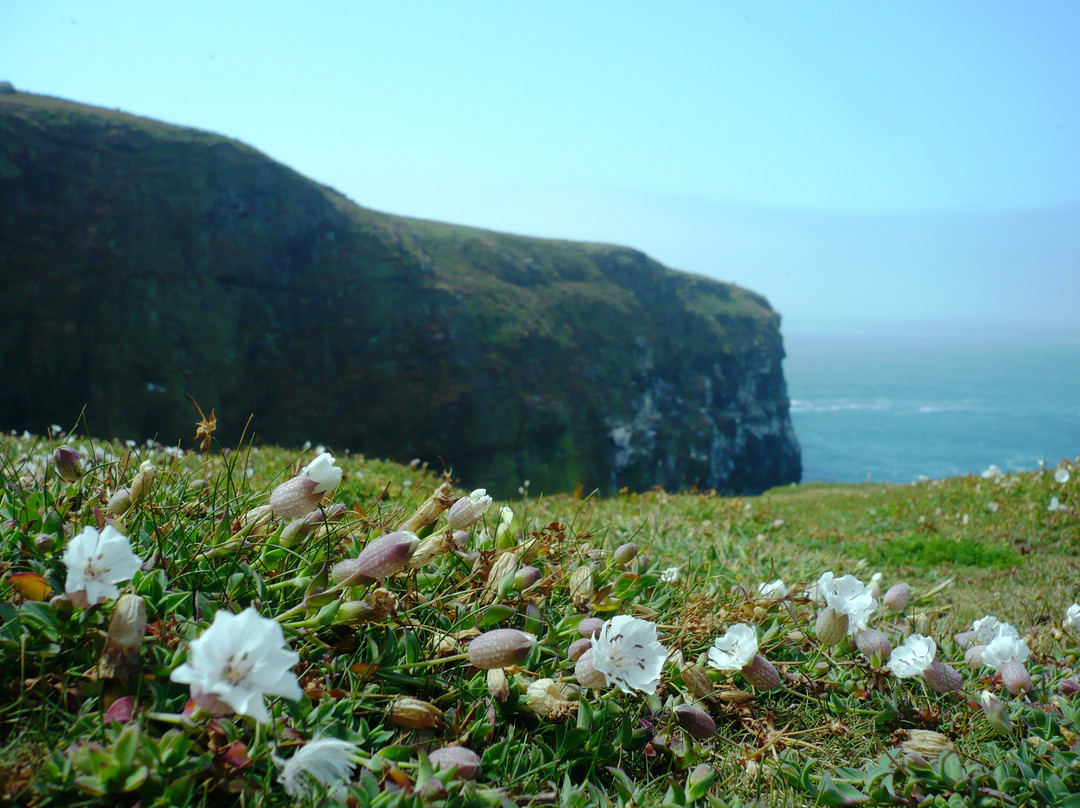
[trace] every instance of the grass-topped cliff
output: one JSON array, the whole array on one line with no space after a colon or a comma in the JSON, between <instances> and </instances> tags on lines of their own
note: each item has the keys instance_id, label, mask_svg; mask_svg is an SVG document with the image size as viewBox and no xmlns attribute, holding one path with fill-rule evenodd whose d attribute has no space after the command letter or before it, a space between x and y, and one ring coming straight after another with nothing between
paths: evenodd
<instances>
[{"instance_id":1,"label":"grass-topped cliff","mask_svg":"<svg viewBox=\"0 0 1080 808\"><path fill-rule=\"evenodd\" d=\"M14 804L32 806L370 805L375 806L762 806L819 805L1074 806L1079 789L1080 685L1075 668L1080 642L1077 575L1080 535L1077 462L1033 473L929 481L908 485L788 486L753 497L651 492L600 499L563 495L490 503L452 487L430 470L356 457L336 458L345 475L307 515L284 514L316 453L240 445L230 452L208 439L206 453L91 441L82 435L41 437L0 438L0 669L7 671L0 700L0 795ZM595 644L582 637L616 620L633 636L655 632L660 648L618 650L619 638L603 628ZM825 573L857 578L843 599L817 602L806 591ZM739 669L742 648L722 644L735 630L756 636L757 667ZM214 627L241 617L268 639L261 645ZM826 612L851 606L850 629L832 638ZM623 690L596 672L602 658L630 684ZM86 555L75 545L109 535L107 552ZM1024 658L1010 666L990 658L994 644ZM965 635L975 621L997 633L980 641ZM657 674L654 682L635 673L637 657ZM244 667L252 655L274 675Z\"/></svg>"},{"instance_id":2,"label":"grass-topped cliff","mask_svg":"<svg viewBox=\"0 0 1080 808\"><path fill-rule=\"evenodd\" d=\"M52 98L16 93L0 95L0 275L11 299L20 301L0 328L0 355L8 388L0 423L17 429L74 424L84 406L95 433L172 442L186 435L193 410L186 395L217 411L224 433L237 440L249 415L258 438L297 444L309 439L376 456L444 462L466 483L483 479L504 494L530 479L533 491L686 488L755 491L799 478L799 454L788 414L778 317L761 297L738 287L671 270L628 248L527 238L384 215L365 209L228 138Z\"/></svg>"}]
</instances>

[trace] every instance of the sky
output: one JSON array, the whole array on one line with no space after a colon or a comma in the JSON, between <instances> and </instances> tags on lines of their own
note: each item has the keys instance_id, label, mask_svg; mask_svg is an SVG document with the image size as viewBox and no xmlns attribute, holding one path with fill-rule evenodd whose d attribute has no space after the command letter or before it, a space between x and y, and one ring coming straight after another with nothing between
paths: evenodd
<instances>
[{"instance_id":1,"label":"sky","mask_svg":"<svg viewBox=\"0 0 1080 808\"><path fill-rule=\"evenodd\" d=\"M544 2L272 2L0 0L0 77L20 88L227 134L376 210L537 236L617 243L640 249L669 266L737 283L766 295L791 329L843 323L971 322L994 326L1079 327L1080 264L1080 2L938 2Z\"/></svg>"}]
</instances>

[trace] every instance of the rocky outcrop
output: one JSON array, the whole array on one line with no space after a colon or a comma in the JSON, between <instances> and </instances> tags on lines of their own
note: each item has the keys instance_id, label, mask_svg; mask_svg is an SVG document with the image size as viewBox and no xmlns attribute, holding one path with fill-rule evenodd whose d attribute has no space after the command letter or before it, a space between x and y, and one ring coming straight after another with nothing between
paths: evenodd
<instances>
[{"instance_id":1,"label":"rocky outcrop","mask_svg":"<svg viewBox=\"0 0 1080 808\"><path fill-rule=\"evenodd\" d=\"M0 354L7 391L0 408L0 426L19 429L73 424L85 407L86 428L95 435L190 441L195 413L185 394L218 411L224 441L235 440L251 412L256 439L291 444L309 440L377 456L445 462L464 483L508 494L527 478L533 491L702 487L749 493L800 478L800 455L788 414L778 317L762 297L737 287L668 269L638 252L621 247L532 239L377 214L229 139L109 111L21 93L0 97L0 271L10 309L0 329Z\"/></svg>"}]
</instances>

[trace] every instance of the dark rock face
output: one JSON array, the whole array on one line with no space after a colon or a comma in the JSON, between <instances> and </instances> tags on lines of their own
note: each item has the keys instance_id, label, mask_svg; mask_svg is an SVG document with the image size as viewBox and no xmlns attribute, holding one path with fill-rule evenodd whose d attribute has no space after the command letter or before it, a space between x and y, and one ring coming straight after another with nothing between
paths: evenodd
<instances>
[{"instance_id":1,"label":"dark rock face","mask_svg":"<svg viewBox=\"0 0 1080 808\"><path fill-rule=\"evenodd\" d=\"M641 253L619 247L532 239L383 215L364 209L233 140L91 107L21 93L0 96L0 273L10 310L0 330L5 395L0 403L0 427L39 430L51 422L71 426L85 406L87 428L95 435L190 441L196 414L185 394L218 411L223 442L236 441L250 413L257 439L295 445L307 440L377 456L447 462L464 483L507 495L528 478L533 492L574 489L714 488L729 492L753 492L800 478L800 455L788 414L778 317L761 297L737 287L667 269Z\"/></svg>"}]
</instances>

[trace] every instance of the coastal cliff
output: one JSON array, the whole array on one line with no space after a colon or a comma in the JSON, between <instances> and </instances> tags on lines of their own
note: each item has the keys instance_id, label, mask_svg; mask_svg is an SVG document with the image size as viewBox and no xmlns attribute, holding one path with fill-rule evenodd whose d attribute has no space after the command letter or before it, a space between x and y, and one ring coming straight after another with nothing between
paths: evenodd
<instances>
[{"instance_id":1,"label":"coastal cliff","mask_svg":"<svg viewBox=\"0 0 1080 808\"><path fill-rule=\"evenodd\" d=\"M0 427L40 431L46 424L72 425L84 409L91 434L189 443L196 414L187 393L220 417L222 442L236 441L250 413L257 439L295 445L306 440L376 456L448 465L466 486L483 486L507 496L528 478L531 491L707 488L747 494L800 478L800 455L788 413L778 316L763 298L742 288L669 269L630 248L520 237L381 214L361 207L238 142L220 136L52 98L18 93L0 95L0 275L10 309L0 328L0 353L6 393L0 406Z\"/></svg>"}]
</instances>

